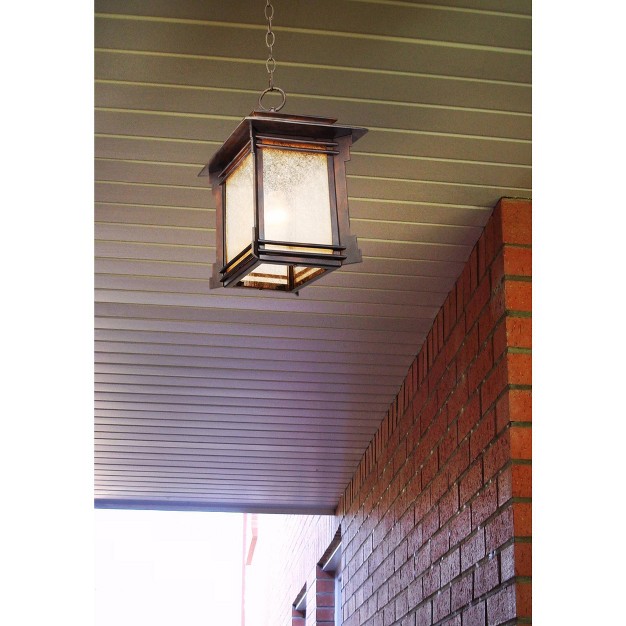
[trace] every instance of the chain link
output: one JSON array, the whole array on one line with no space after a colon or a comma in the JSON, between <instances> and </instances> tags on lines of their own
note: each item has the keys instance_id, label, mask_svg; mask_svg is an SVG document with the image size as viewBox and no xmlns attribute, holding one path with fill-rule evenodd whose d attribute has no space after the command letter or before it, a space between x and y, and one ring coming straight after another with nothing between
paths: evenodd
<instances>
[{"instance_id":1,"label":"chain link","mask_svg":"<svg viewBox=\"0 0 626 626\"><path fill-rule=\"evenodd\" d=\"M273 74L276 68L276 62L273 56L273 46L275 42L275 35L272 29L272 21L274 14L274 8L270 1L271 0L267 0L265 8L265 16L267 20L267 30L265 38L269 53L266 63L266 68L269 75L269 88L272 89L274 88Z\"/></svg>"}]
</instances>

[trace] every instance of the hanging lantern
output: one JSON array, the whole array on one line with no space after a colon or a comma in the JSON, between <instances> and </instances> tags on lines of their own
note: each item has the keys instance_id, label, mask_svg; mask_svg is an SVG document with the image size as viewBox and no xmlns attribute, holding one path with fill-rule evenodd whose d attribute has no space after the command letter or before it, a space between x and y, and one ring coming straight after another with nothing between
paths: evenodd
<instances>
[{"instance_id":1,"label":"hanging lantern","mask_svg":"<svg viewBox=\"0 0 626 626\"><path fill-rule=\"evenodd\" d=\"M217 256L221 277L214 276L214 285L221 283L226 287L240 287L297 291L305 285L346 263L361 262L361 255L355 237L350 235L345 167L351 143L366 133L365 129L336 125L334 119L287 115L271 112L254 112L243 120L200 174L210 176L216 206Z\"/></svg>"},{"instance_id":2,"label":"hanging lantern","mask_svg":"<svg viewBox=\"0 0 626 626\"><path fill-rule=\"evenodd\" d=\"M270 75L269 86L259 97L260 111L254 111L241 122L199 175L210 177L216 208L216 263L211 286L269 289L294 292L344 264L360 262L362 258L355 236L350 235L345 164L350 158L350 145L366 133L366 129L336 124L336 119L280 114L286 99L285 92L273 85L273 74L276 64L272 52L274 37L271 27L273 8L268 0L266 7L268 26L266 40L270 53L266 66ZM267 110L262 103L263 97L274 91L283 98L280 106Z\"/></svg>"}]
</instances>

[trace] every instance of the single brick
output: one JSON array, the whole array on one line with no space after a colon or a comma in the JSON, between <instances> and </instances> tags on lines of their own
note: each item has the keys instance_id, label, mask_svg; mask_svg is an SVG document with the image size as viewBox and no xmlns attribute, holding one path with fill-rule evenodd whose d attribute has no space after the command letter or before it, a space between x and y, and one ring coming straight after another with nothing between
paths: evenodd
<instances>
[{"instance_id":1,"label":"single brick","mask_svg":"<svg viewBox=\"0 0 626 626\"><path fill-rule=\"evenodd\" d=\"M484 521L494 513L498 507L497 490L497 483L494 481L483 489L471 503L472 521L472 529L484 523Z\"/></svg>"},{"instance_id":2,"label":"single brick","mask_svg":"<svg viewBox=\"0 0 626 626\"><path fill-rule=\"evenodd\" d=\"M514 572L515 576L532 577L532 543L514 543Z\"/></svg>"},{"instance_id":3,"label":"single brick","mask_svg":"<svg viewBox=\"0 0 626 626\"><path fill-rule=\"evenodd\" d=\"M513 385L532 385L532 355L527 353L508 353L506 357L509 377L509 383Z\"/></svg>"},{"instance_id":4,"label":"single brick","mask_svg":"<svg viewBox=\"0 0 626 626\"><path fill-rule=\"evenodd\" d=\"M457 385L447 400L448 414L448 419L450 423L458 416L460 411L467 401L469 396L469 387L467 377L464 375L457 383ZM460 441L463 437L459 437Z\"/></svg>"},{"instance_id":5,"label":"single brick","mask_svg":"<svg viewBox=\"0 0 626 626\"><path fill-rule=\"evenodd\" d=\"M479 342L480 346L492 333L497 325L504 319L502 315L496 316L494 309L490 306L486 306L482 311L478 321Z\"/></svg>"},{"instance_id":6,"label":"single brick","mask_svg":"<svg viewBox=\"0 0 626 626\"><path fill-rule=\"evenodd\" d=\"M532 244L532 204L530 200L522 199L514 199L504 198L499 201L502 229L502 238L504 243L515 244L523 244L528 245Z\"/></svg>"},{"instance_id":7,"label":"single brick","mask_svg":"<svg viewBox=\"0 0 626 626\"><path fill-rule=\"evenodd\" d=\"M407 549L408 543L406 539L401 541L397 548L393 551L394 565L394 570L399 570L406 562L408 558L408 554Z\"/></svg>"},{"instance_id":8,"label":"single brick","mask_svg":"<svg viewBox=\"0 0 626 626\"><path fill-rule=\"evenodd\" d=\"M485 556L485 535L484 528L480 527L476 533L464 542L461 546L461 570L465 571L476 563Z\"/></svg>"},{"instance_id":9,"label":"single brick","mask_svg":"<svg viewBox=\"0 0 626 626\"><path fill-rule=\"evenodd\" d=\"M457 375L460 375L466 372L471 362L474 360L478 353L478 327L476 324L467 334L459 350L456 361L457 369Z\"/></svg>"},{"instance_id":10,"label":"single brick","mask_svg":"<svg viewBox=\"0 0 626 626\"><path fill-rule=\"evenodd\" d=\"M494 442L485 450L483 457L483 462L484 480L487 481L494 477L511 459L510 429L506 429L498 435Z\"/></svg>"},{"instance_id":11,"label":"single brick","mask_svg":"<svg viewBox=\"0 0 626 626\"><path fill-rule=\"evenodd\" d=\"M429 395L433 394L438 388L441 383L441 379L446 369L447 364L443 358L437 358L432 367L428 377L428 389Z\"/></svg>"},{"instance_id":12,"label":"single brick","mask_svg":"<svg viewBox=\"0 0 626 626\"><path fill-rule=\"evenodd\" d=\"M504 285L505 297L505 304L507 311L517 311L532 312L532 283L524 281L518 281L506 280Z\"/></svg>"},{"instance_id":13,"label":"single brick","mask_svg":"<svg viewBox=\"0 0 626 626\"><path fill-rule=\"evenodd\" d=\"M511 585L499 590L494 594L487 598L487 626L496 626L510 620L514 619L516 615L515 585Z\"/></svg>"},{"instance_id":14,"label":"single brick","mask_svg":"<svg viewBox=\"0 0 626 626\"><path fill-rule=\"evenodd\" d=\"M524 421L532 421L532 392L529 390L509 390L509 409L511 421L515 421L519 422Z\"/></svg>"},{"instance_id":15,"label":"single brick","mask_svg":"<svg viewBox=\"0 0 626 626\"><path fill-rule=\"evenodd\" d=\"M504 271L507 276L526 277L532 276L532 249L510 245L505 245L503 249L504 257Z\"/></svg>"},{"instance_id":16,"label":"single brick","mask_svg":"<svg viewBox=\"0 0 626 626\"><path fill-rule=\"evenodd\" d=\"M481 349L476 359L471 365L468 370L468 381L470 389L477 389L482 382L493 365L493 349L491 340L487 342ZM515 355L518 356L527 356L525 355Z\"/></svg>"},{"instance_id":17,"label":"single brick","mask_svg":"<svg viewBox=\"0 0 626 626\"><path fill-rule=\"evenodd\" d=\"M408 589L408 607L410 611L421 603L424 597L422 582L422 577L418 578L413 578L409 584Z\"/></svg>"},{"instance_id":18,"label":"single brick","mask_svg":"<svg viewBox=\"0 0 626 626\"><path fill-rule=\"evenodd\" d=\"M408 612L408 590L404 589L396 598L395 601L395 620L399 619L405 616Z\"/></svg>"},{"instance_id":19,"label":"single brick","mask_svg":"<svg viewBox=\"0 0 626 626\"><path fill-rule=\"evenodd\" d=\"M491 290L489 278L485 276L471 297L466 307L466 324L468 328L472 327L479 316L479 315L488 302Z\"/></svg>"},{"instance_id":20,"label":"single brick","mask_svg":"<svg viewBox=\"0 0 626 626\"><path fill-rule=\"evenodd\" d=\"M415 525L410 531L407 535L407 552L409 556L413 555L419 550L423 543L422 525Z\"/></svg>"},{"instance_id":21,"label":"single brick","mask_svg":"<svg viewBox=\"0 0 626 626\"><path fill-rule=\"evenodd\" d=\"M450 545L455 546L461 543L471 532L471 520L470 507L468 506L460 510L460 512L450 522L449 526L450 532Z\"/></svg>"},{"instance_id":22,"label":"single brick","mask_svg":"<svg viewBox=\"0 0 626 626\"><path fill-rule=\"evenodd\" d=\"M464 609L462 613L462 626L486 626L486 604L484 600L480 602Z\"/></svg>"},{"instance_id":23,"label":"single brick","mask_svg":"<svg viewBox=\"0 0 626 626\"><path fill-rule=\"evenodd\" d=\"M431 493L433 501L438 501L446 491L448 486L448 479L446 470L441 470L434 478L431 484Z\"/></svg>"},{"instance_id":24,"label":"single brick","mask_svg":"<svg viewBox=\"0 0 626 626\"><path fill-rule=\"evenodd\" d=\"M437 473L439 468L438 461L438 454L435 449L434 453L429 455L425 463L421 473L421 480L423 485L427 485L434 478Z\"/></svg>"},{"instance_id":25,"label":"single brick","mask_svg":"<svg viewBox=\"0 0 626 626\"><path fill-rule=\"evenodd\" d=\"M334 609L325 607L316 607L316 619L318 624L321 622L328 622L333 625L334 615Z\"/></svg>"},{"instance_id":26,"label":"single brick","mask_svg":"<svg viewBox=\"0 0 626 626\"><path fill-rule=\"evenodd\" d=\"M474 569L474 597L477 598L498 586L499 582L499 566L497 556L494 556L480 563L478 567Z\"/></svg>"},{"instance_id":27,"label":"single brick","mask_svg":"<svg viewBox=\"0 0 626 626\"><path fill-rule=\"evenodd\" d=\"M440 525L443 526L459 509L459 493L458 484L454 482L439 502L440 520Z\"/></svg>"},{"instance_id":28,"label":"single brick","mask_svg":"<svg viewBox=\"0 0 626 626\"><path fill-rule=\"evenodd\" d=\"M439 560L449 549L449 529L442 529L431 538L431 558L433 562Z\"/></svg>"},{"instance_id":29,"label":"single brick","mask_svg":"<svg viewBox=\"0 0 626 626\"><path fill-rule=\"evenodd\" d=\"M427 598L441 588L440 570L440 564L437 563L432 565L424 574L422 580L424 595Z\"/></svg>"},{"instance_id":30,"label":"single brick","mask_svg":"<svg viewBox=\"0 0 626 626\"><path fill-rule=\"evenodd\" d=\"M514 426L510 428L510 435L511 457L513 459L528 460L532 459L532 429L527 427L518 427Z\"/></svg>"},{"instance_id":31,"label":"single brick","mask_svg":"<svg viewBox=\"0 0 626 626\"><path fill-rule=\"evenodd\" d=\"M496 255L490 267L489 272L490 276L491 292L490 307L494 313L495 319L499 319L500 315L505 312L504 299L504 283L505 279L504 264L504 254L502 249ZM496 303L493 302L494 298L501 296L501 300Z\"/></svg>"},{"instance_id":32,"label":"single brick","mask_svg":"<svg viewBox=\"0 0 626 626\"><path fill-rule=\"evenodd\" d=\"M532 504L528 502L517 502L513 504L513 514L515 537L532 537Z\"/></svg>"},{"instance_id":33,"label":"single brick","mask_svg":"<svg viewBox=\"0 0 626 626\"><path fill-rule=\"evenodd\" d=\"M485 527L485 547L487 552L493 551L514 537L513 514L513 509L510 504L496 517L488 522Z\"/></svg>"},{"instance_id":34,"label":"single brick","mask_svg":"<svg viewBox=\"0 0 626 626\"><path fill-rule=\"evenodd\" d=\"M430 567L431 563L431 546L430 542L426 542L417 552L415 555L415 572L416 576L419 576L423 573Z\"/></svg>"},{"instance_id":35,"label":"single brick","mask_svg":"<svg viewBox=\"0 0 626 626\"><path fill-rule=\"evenodd\" d=\"M453 423L448 428L439 446L439 456L440 462L443 466L452 455L458 443L457 434L457 424Z\"/></svg>"},{"instance_id":36,"label":"single brick","mask_svg":"<svg viewBox=\"0 0 626 626\"><path fill-rule=\"evenodd\" d=\"M416 525L425 518L426 514L431 510L431 506L430 487L425 488L427 489L422 490L415 502L414 511L414 518Z\"/></svg>"},{"instance_id":37,"label":"single brick","mask_svg":"<svg viewBox=\"0 0 626 626\"><path fill-rule=\"evenodd\" d=\"M501 358L488 375L482 384L480 389L481 403L481 409L483 414L487 412L491 406L509 383L507 365L507 359Z\"/></svg>"},{"instance_id":38,"label":"single brick","mask_svg":"<svg viewBox=\"0 0 626 626\"><path fill-rule=\"evenodd\" d=\"M334 581L332 578L326 580L318 579L316 582L316 594L323 594L327 593L334 594Z\"/></svg>"},{"instance_id":39,"label":"single brick","mask_svg":"<svg viewBox=\"0 0 626 626\"><path fill-rule=\"evenodd\" d=\"M451 610L455 611L471 602L473 593L473 579L471 571L468 575L454 581L451 586Z\"/></svg>"},{"instance_id":40,"label":"single brick","mask_svg":"<svg viewBox=\"0 0 626 626\"><path fill-rule=\"evenodd\" d=\"M451 600L451 592L449 588L447 588L437 592L433 599L433 621L439 621L450 614Z\"/></svg>"},{"instance_id":41,"label":"single brick","mask_svg":"<svg viewBox=\"0 0 626 626\"><path fill-rule=\"evenodd\" d=\"M459 415L457 427L458 435L458 440L462 441L466 436L478 423L480 419L480 398L478 393L474 393L469 399Z\"/></svg>"},{"instance_id":42,"label":"single brick","mask_svg":"<svg viewBox=\"0 0 626 626\"><path fill-rule=\"evenodd\" d=\"M483 485L482 463L480 459L477 459L470 467L468 471L461 480L459 485L460 501L461 506L465 504L480 490Z\"/></svg>"},{"instance_id":43,"label":"single brick","mask_svg":"<svg viewBox=\"0 0 626 626\"><path fill-rule=\"evenodd\" d=\"M488 445L494 438L496 433L495 418L495 409L487 412L470 436L470 460L476 459L488 446Z\"/></svg>"},{"instance_id":44,"label":"single brick","mask_svg":"<svg viewBox=\"0 0 626 626\"><path fill-rule=\"evenodd\" d=\"M391 626L395 621L395 603L391 602L383 609L383 626Z\"/></svg>"},{"instance_id":45,"label":"single brick","mask_svg":"<svg viewBox=\"0 0 626 626\"><path fill-rule=\"evenodd\" d=\"M444 360L448 366L456 356L465 338L465 324L459 322L452 328L450 336L444 348Z\"/></svg>"},{"instance_id":46,"label":"single brick","mask_svg":"<svg viewBox=\"0 0 626 626\"><path fill-rule=\"evenodd\" d=\"M449 461L447 466L449 482L452 485L465 471L469 465L469 440L465 440L459 444L457 449Z\"/></svg>"},{"instance_id":47,"label":"single brick","mask_svg":"<svg viewBox=\"0 0 626 626\"><path fill-rule=\"evenodd\" d=\"M441 585L444 586L459 575L460 571L460 549L456 548L441 560Z\"/></svg>"},{"instance_id":48,"label":"single brick","mask_svg":"<svg viewBox=\"0 0 626 626\"><path fill-rule=\"evenodd\" d=\"M432 626L432 604L430 600L420 606L417 610L415 614L415 626Z\"/></svg>"},{"instance_id":49,"label":"single brick","mask_svg":"<svg viewBox=\"0 0 626 626\"><path fill-rule=\"evenodd\" d=\"M456 364L453 362L445 371L441 379L440 380L436 390L437 398L437 403L444 408L448 398L456 388L457 383Z\"/></svg>"},{"instance_id":50,"label":"single brick","mask_svg":"<svg viewBox=\"0 0 626 626\"><path fill-rule=\"evenodd\" d=\"M505 318L506 334L506 342L509 347L524 348L532 349L532 318L524 317L516 317L508 316Z\"/></svg>"},{"instance_id":51,"label":"single brick","mask_svg":"<svg viewBox=\"0 0 626 626\"><path fill-rule=\"evenodd\" d=\"M516 574L516 557L515 550L516 544L511 544L502 550L499 555L500 565L500 578L503 583L513 578Z\"/></svg>"}]
</instances>

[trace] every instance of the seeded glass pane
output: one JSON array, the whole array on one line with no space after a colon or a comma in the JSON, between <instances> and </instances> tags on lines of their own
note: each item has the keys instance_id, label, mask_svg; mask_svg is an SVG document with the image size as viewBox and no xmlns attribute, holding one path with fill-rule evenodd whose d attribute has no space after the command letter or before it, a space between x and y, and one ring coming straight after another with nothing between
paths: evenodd
<instances>
[{"instance_id":1,"label":"seeded glass pane","mask_svg":"<svg viewBox=\"0 0 626 626\"><path fill-rule=\"evenodd\" d=\"M315 267L294 266L294 278L295 286L297 287L315 278L324 273L325 269Z\"/></svg>"},{"instance_id":2,"label":"seeded glass pane","mask_svg":"<svg viewBox=\"0 0 626 626\"><path fill-rule=\"evenodd\" d=\"M269 240L322 244L332 244L332 236L328 176L327 155L306 153L269 148L264 148L263 153L263 175L265 238Z\"/></svg>"},{"instance_id":3,"label":"seeded glass pane","mask_svg":"<svg viewBox=\"0 0 626 626\"><path fill-rule=\"evenodd\" d=\"M275 288L287 285L288 267L284 265L276 265L263 263L256 268L242 279L245 286Z\"/></svg>"},{"instance_id":4,"label":"seeded glass pane","mask_svg":"<svg viewBox=\"0 0 626 626\"><path fill-rule=\"evenodd\" d=\"M254 210L253 161L252 154L248 154L227 178L226 183L225 203L226 207L225 214L225 257L227 263L246 247L252 243L252 234L254 223Z\"/></svg>"}]
</instances>

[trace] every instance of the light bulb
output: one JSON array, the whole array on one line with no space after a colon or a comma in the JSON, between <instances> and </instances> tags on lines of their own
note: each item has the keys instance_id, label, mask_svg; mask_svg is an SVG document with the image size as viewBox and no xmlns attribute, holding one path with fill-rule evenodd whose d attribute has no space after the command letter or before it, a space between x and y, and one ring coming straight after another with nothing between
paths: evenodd
<instances>
[{"instance_id":1,"label":"light bulb","mask_svg":"<svg viewBox=\"0 0 626 626\"><path fill-rule=\"evenodd\" d=\"M266 233L271 233L270 239L283 240L288 239L290 217L289 204L288 199L284 191L273 191L265 197L264 214Z\"/></svg>"}]
</instances>

